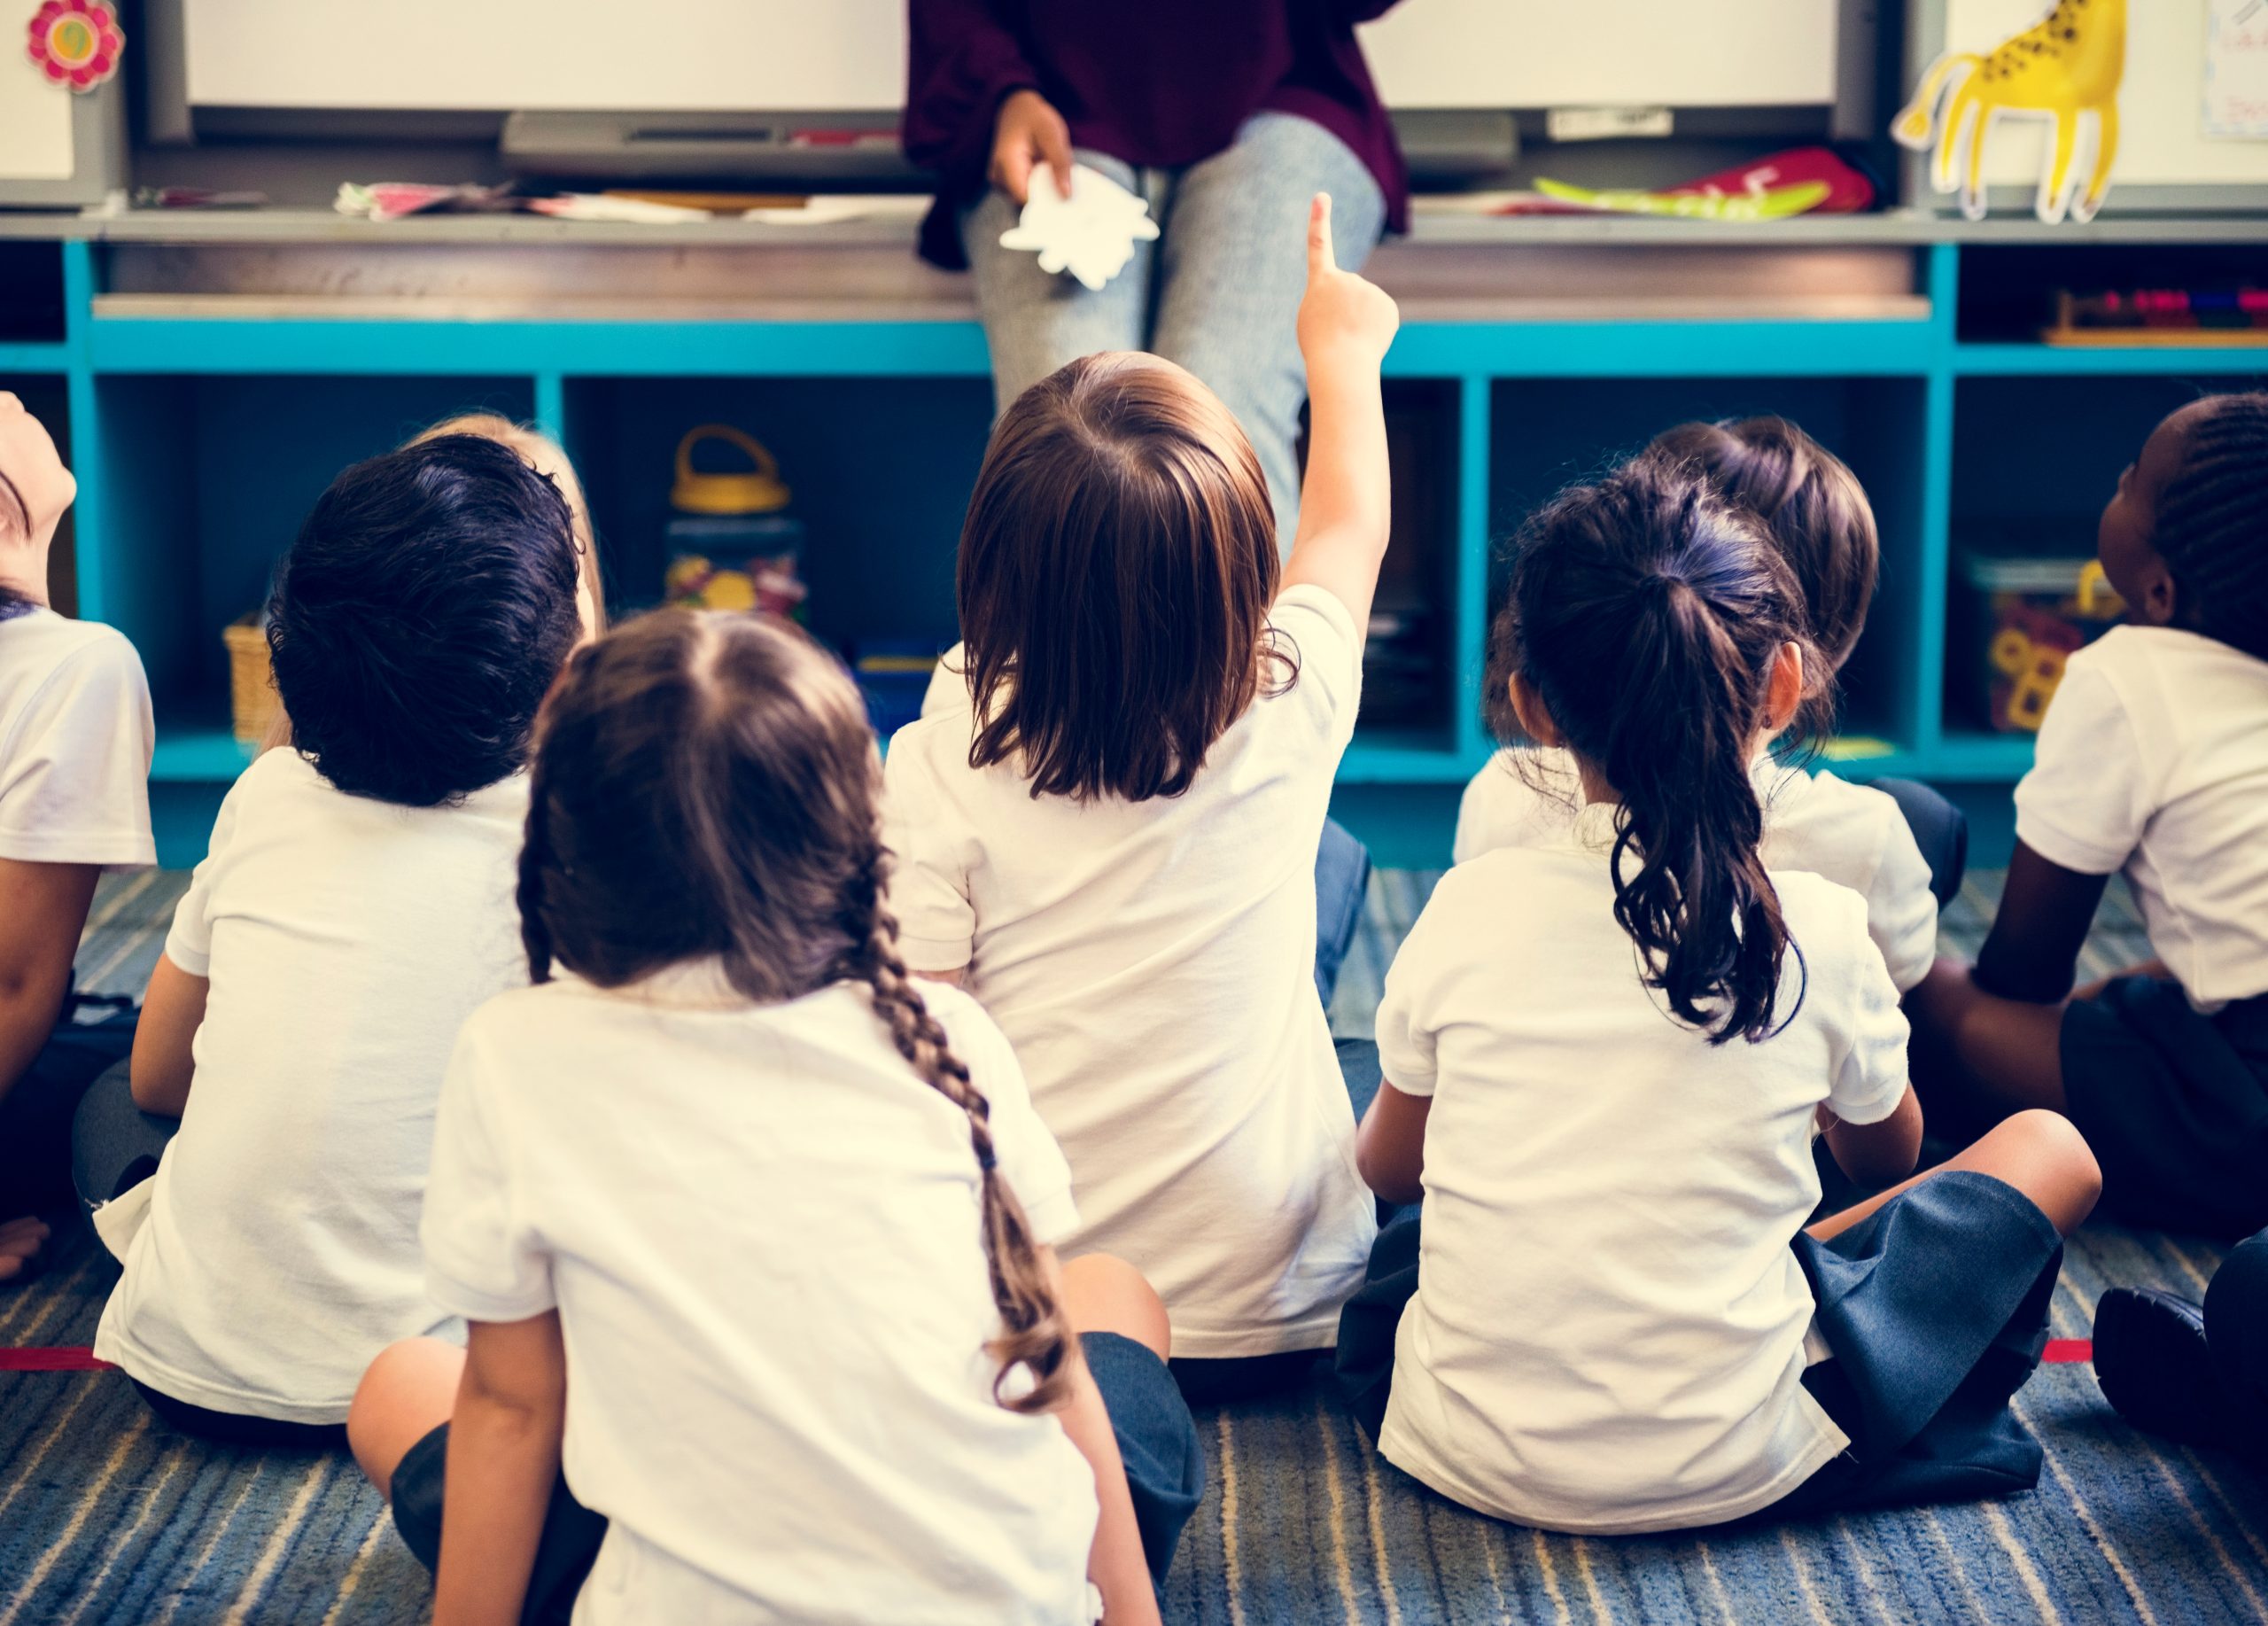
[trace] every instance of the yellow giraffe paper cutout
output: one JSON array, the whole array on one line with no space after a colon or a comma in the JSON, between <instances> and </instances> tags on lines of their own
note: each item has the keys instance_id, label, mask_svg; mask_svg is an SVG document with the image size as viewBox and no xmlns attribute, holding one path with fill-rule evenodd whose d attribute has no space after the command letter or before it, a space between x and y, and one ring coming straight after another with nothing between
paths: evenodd
<instances>
[{"instance_id":1,"label":"yellow giraffe paper cutout","mask_svg":"<svg viewBox=\"0 0 2268 1626\"><path fill-rule=\"evenodd\" d=\"M2108 190L2119 138L2117 98L2124 64L2127 0L2060 0L2043 19L1984 53L1948 52L1938 59L1893 125L1893 137L1909 149L1926 150L1935 144L1931 182L1938 193L1951 193L1960 185L1962 212L1972 220L1985 215L1983 167L1992 125L2003 113L2054 119L2053 149L2044 166L2034 207L2039 219L2055 224L2067 214L2082 222L2093 218ZM2083 132L2091 132L2086 175L2080 176L2077 163ZM1965 166L1965 184L1956 183L1956 170Z\"/></svg>"}]
</instances>

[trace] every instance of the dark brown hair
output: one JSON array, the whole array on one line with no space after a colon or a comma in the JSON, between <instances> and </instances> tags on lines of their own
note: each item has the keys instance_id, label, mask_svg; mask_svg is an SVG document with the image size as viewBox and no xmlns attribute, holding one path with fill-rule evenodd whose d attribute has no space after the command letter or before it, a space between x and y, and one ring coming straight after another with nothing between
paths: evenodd
<instances>
[{"instance_id":1,"label":"dark brown hair","mask_svg":"<svg viewBox=\"0 0 2268 1626\"><path fill-rule=\"evenodd\" d=\"M1759 853L1764 818L1750 771L1775 659L1783 644L1806 645L1801 596L1790 570L1752 514L1725 501L1695 470L1659 460L1637 459L1596 484L1569 487L1532 517L1520 537L1512 571L1507 634L1512 666L1541 698L1572 752L1600 774L1619 799L1612 857L1615 918L1640 950L1648 985L1664 993L1673 1014L1720 1043L1737 1036L1755 1042L1773 1035L1783 957L1790 946L1775 891Z\"/></svg>"},{"instance_id":2,"label":"dark brown hair","mask_svg":"<svg viewBox=\"0 0 2268 1626\"><path fill-rule=\"evenodd\" d=\"M1034 1387L1005 1404L1026 1412L1052 1409L1067 1396L1070 1331L1040 1266L1026 1214L996 1165L987 1102L913 982L896 948L897 924L883 901L888 863L879 826L879 763L864 706L846 673L798 629L771 618L664 609L632 620L574 654L540 716L517 896L532 980L548 981L555 961L599 986L619 987L676 963L715 957L734 990L757 1003L793 1000L843 979L864 982L894 1045L921 1080L964 1111L981 1178L983 1231L994 1298L1004 1323L996 1397L1010 1370L1028 1368Z\"/></svg>"},{"instance_id":3,"label":"dark brown hair","mask_svg":"<svg viewBox=\"0 0 2268 1626\"><path fill-rule=\"evenodd\" d=\"M1278 663L1287 681L1294 668L1268 634L1266 617L1280 575L1275 517L1265 479L1247 439L1220 400L1180 368L1151 355L1097 354L1072 362L1023 392L996 425L967 515L959 548L958 598L976 724L969 756L972 767L1016 760L1036 796L1118 796L1133 802L1187 790L1212 746L1261 693L1263 665Z\"/></svg>"},{"instance_id":4,"label":"dark brown hair","mask_svg":"<svg viewBox=\"0 0 2268 1626\"><path fill-rule=\"evenodd\" d=\"M1836 706L1836 674L1858 644L1876 589L1881 562L1877 523L1863 486L1845 463L1793 422L1774 414L1744 418L1685 422L1660 432L1637 457L1690 466L1707 478L1725 499L1759 517L1798 585L1812 642L1824 657L1806 670L1807 702L1801 718L1803 731L1818 737L1830 731ZM1519 735L1505 691L1510 673L1508 612L1501 610L1491 625L1485 660L1483 714L1493 734L1509 744Z\"/></svg>"},{"instance_id":5,"label":"dark brown hair","mask_svg":"<svg viewBox=\"0 0 2268 1626\"><path fill-rule=\"evenodd\" d=\"M2185 425L2181 463L2156 497L2152 541L2175 582L2179 623L2262 659L2268 659L2268 533L2260 518L2264 493L2268 493L2268 393L2251 392L2209 397L2212 408Z\"/></svg>"}]
</instances>

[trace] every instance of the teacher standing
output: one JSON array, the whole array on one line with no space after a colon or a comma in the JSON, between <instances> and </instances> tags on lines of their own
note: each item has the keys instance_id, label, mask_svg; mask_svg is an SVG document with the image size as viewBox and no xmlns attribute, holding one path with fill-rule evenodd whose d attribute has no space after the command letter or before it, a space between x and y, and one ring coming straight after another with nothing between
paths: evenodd
<instances>
[{"instance_id":1,"label":"teacher standing","mask_svg":"<svg viewBox=\"0 0 2268 1626\"><path fill-rule=\"evenodd\" d=\"M1307 390L1293 323L1307 276L1300 221L1315 192L1330 192L1338 263L1358 268L1384 230L1406 227L1407 186L1402 159L1355 35L1354 25L1385 12L1394 0L910 0L911 43L904 142L909 159L938 174L939 193L921 231L921 253L936 264L973 271L1000 407L1069 360L1104 350L1148 350L1184 366L1223 399L1254 446L1287 541L1296 519L1298 417ZM1146 198L1163 231L1099 292L1038 268L1036 255L998 246L1034 185L1068 186L1071 162L1085 163Z\"/></svg>"}]
</instances>

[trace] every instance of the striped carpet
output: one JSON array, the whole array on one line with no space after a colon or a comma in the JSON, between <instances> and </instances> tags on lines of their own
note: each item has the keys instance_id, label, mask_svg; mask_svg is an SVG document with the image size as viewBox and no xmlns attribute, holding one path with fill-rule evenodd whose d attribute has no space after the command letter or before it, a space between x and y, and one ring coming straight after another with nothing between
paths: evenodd
<instances>
[{"instance_id":1,"label":"striped carpet","mask_svg":"<svg viewBox=\"0 0 2268 1626\"><path fill-rule=\"evenodd\" d=\"M2084 1363L2046 1366L2019 1403L2048 1451L2040 1489L2007 1502L1712 1537L1605 1540L1547 1537L1475 1517L1424 1491L1377 1459L1319 1388L1278 1402L1201 1414L1214 1489L1188 1530L1167 1597L1169 1620L1232 1626L1320 1622L1408 1626L1509 1622L2268 1622L2268 1481L2225 1457L2160 1446L2124 1428L2101 1401ZM181 1441L155 1426L118 1373L10 1370L0 1357L0 1622L411 1622L425 1619L430 1591L377 1499L344 1458L229 1451ZM2198 1241L2096 1226L2075 1240L2054 1310L2056 1337L2085 1339L2100 1292L2129 1282L2199 1293L2218 1255ZM0 1296L0 1351L83 1348L115 1272L83 1230L66 1238L43 1281ZM140 989L183 877L144 876L105 884L81 959L82 984L97 991ZM1433 880L1418 872L1381 872L1332 1016L1342 1032L1366 1031L1382 971ZM2118 892L2088 951L2088 976L2143 957L2138 922ZM1972 949L1989 915L1999 876L1984 875L1946 915L1948 945Z\"/></svg>"}]
</instances>

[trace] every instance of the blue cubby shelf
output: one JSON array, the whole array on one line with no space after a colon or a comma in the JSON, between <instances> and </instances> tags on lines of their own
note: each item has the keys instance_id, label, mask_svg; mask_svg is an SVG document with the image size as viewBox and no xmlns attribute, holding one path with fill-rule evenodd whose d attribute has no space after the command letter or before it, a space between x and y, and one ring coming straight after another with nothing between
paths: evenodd
<instances>
[{"instance_id":1,"label":"blue cubby shelf","mask_svg":"<svg viewBox=\"0 0 2268 1626\"><path fill-rule=\"evenodd\" d=\"M382 449L423 422L476 405L532 418L566 442L589 486L618 603L651 599L667 449L681 429L712 415L746 422L778 448L831 547L813 602L837 642L950 633L951 541L991 407L983 331L967 318L800 321L450 320L97 314L105 262L90 243L65 241L63 334L0 342L0 388L27 388L59 413L82 488L74 533L80 612L121 626L144 652L161 720L153 770L164 861L187 864L202 853L214 805L252 755L229 731L220 626L252 604L307 503L342 462ZM1394 862L1444 861L1457 790L1491 750L1480 718L1480 660L1504 537L1542 494L1684 416L1783 410L1806 423L1860 471L1883 523L1884 585L1866 635L1844 675L1847 743L1826 759L1846 777L1909 774L1995 794L2029 765L2030 738L1984 731L1957 632L1955 548L2021 519L2079 551L2091 547L2093 507L2143 429L2182 392L2268 375L2268 348L2054 348L2008 331L1967 338L1960 320L1963 248L1940 242L1919 251L1916 305L1879 319L1409 320L1388 358L1389 407L1434 421L1413 440L1423 501L1397 490L1397 548L1424 554L1401 575L1402 603L1435 619L1440 696L1431 710L1358 727L1333 805ZM2080 433L2051 440L2057 414Z\"/></svg>"}]
</instances>

